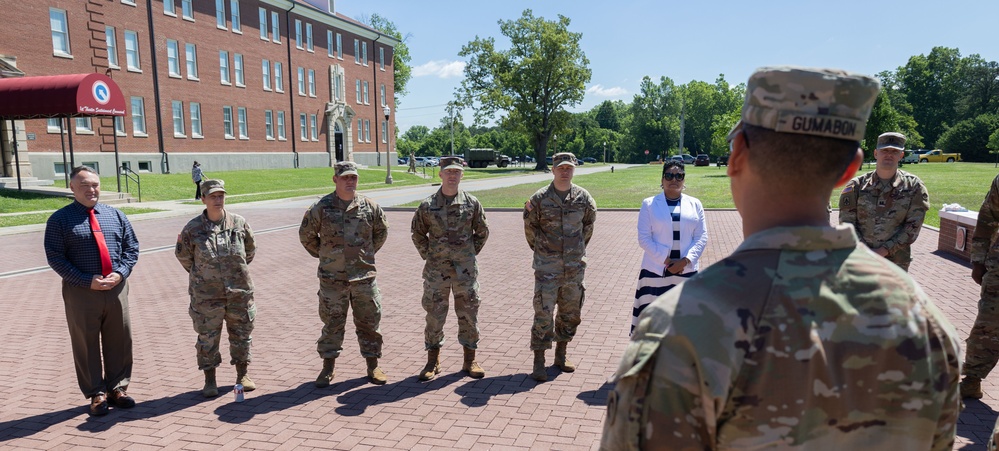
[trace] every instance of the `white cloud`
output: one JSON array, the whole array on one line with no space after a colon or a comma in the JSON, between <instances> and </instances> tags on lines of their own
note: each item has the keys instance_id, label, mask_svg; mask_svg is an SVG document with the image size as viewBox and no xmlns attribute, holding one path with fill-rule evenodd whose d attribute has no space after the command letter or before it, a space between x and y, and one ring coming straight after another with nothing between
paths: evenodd
<instances>
[{"instance_id":1,"label":"white cloud","mask_svg":"<svg viewBox=\"0 0 999 451\"><path fill-rule=\"evenodd\" d=\"M600 97L617 97L622 96L628 94L627 90L621 87L617 87L605 88L600 84L596 84L589 87L586 91L586 93Z\"/></svg>"},{"instance_id":2,"label":"white cloud","mask_svg":"<svg viewBox=\"0 0 999 451\"><path fill-rule=\"evenodd\" d=\"M462 61L439 61L431 61L418 66L413 67L412 74L414 77L433 76L440 78L454 78L462 76L466 63Z\"/></svg>"}]
</instances>

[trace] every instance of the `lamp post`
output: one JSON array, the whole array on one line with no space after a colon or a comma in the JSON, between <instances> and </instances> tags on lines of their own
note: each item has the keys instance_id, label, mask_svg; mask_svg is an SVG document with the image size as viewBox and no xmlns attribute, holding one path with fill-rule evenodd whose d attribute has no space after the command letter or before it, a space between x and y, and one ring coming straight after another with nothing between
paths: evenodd
<instances>
[{"instance_id":1,"label":"lamp post","mask_svg":"<svg viewBox=\"0 0 999 451\"><path fill-rule=\"evenodd\" d=\"M603 142L604 159L603 163L607 163L606 143L606 141Z\"/></svg>"},{"instance_id":2,"label":"lamp post","mask_svg":"<svg viewBox=\"0 0 999 451\"><path fill-rule=\"evenodd\" d=\"M556 134L554 135L553 136L553 149L554 147L553 153L557 153L557 134Z\"/></svg>"},{"instance_id":3,"label":"lamp post","mask_svg":"<svg viewBox=\"0 0 999 451\"><path fill-rule=\"evenodd\" d=\"M387 105L383 107L384 118L385 116L384 132L386 135L386 175L385 184L392 184L393 181L390 170L391 166L390 156L391 142L391 135L389 132L389 121L391 110Z\"/></svg>"}]
</instances>

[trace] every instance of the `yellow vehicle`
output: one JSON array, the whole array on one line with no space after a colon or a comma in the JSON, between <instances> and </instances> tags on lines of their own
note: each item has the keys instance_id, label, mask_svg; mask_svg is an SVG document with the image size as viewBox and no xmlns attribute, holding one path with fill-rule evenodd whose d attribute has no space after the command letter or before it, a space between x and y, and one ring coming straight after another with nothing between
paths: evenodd
<instances>
[{"instance_id":1,"label":"yellow vehicle","mask_svg":"<svg viewBox=\"0 0 999 451\"><path fill-rule=\"evenodd\" d=\"M934 149L919 156L919 163L936 162L952 162L961 161L960 153L945 153L939 149Z\"/></svg>"}]
</instances>

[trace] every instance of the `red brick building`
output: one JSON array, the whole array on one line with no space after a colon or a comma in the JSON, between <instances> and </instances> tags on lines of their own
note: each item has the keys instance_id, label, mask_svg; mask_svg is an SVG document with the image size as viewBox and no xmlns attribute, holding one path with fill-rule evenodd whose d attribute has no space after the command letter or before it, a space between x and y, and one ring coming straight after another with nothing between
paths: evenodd
<instances>
[{"instance_id":1,"label":"red brick building","mask_svg":"<svg viewBox=\"0 0 999 451\"><path fill-rule=\"evenodd\" d=\"M335 12L334 0L0 0L8 22L0 38L0 76L16 75L17 70L28 76L99 72L108 74L120 87L127 103L125 118L72 118L62 124L72 136L76 164L89 163L105 174L113 173L115 134L122 163L139 172L187 172L198 159L208 172L235 169L330 166L333 162L347 160L366 165L384 165L386 148L393 147L393 48L399 41ZM64 172L59 119L18 121L21 172L43 178L61 178ZM9 139L4 139L4 175L13 175Z\"/></svg>"}]
</instances>

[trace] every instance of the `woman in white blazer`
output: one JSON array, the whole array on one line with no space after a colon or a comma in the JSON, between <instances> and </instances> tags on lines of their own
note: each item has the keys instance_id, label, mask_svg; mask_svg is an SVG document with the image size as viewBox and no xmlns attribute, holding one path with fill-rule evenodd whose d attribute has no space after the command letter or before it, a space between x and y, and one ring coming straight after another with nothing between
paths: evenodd
<instances>
[{"instance_id":1,"label":"woman in white blazer","mask_svg":"<svg viewBox=\"0 0 999 451\"><path fill-rule=\"evenodd\" d=\"M684 164L680 161L669 160L664 164L661 182L663 192L642 201L637 228L638 242L644 253L632 315L632 332L637 324L639 315L644 308L658 297L678 284L696 274L699 268L699 259L707 243L708 237L703 207L698 199L682 193L685 186L685 175Z\"/></svg>"}]
</instances>

